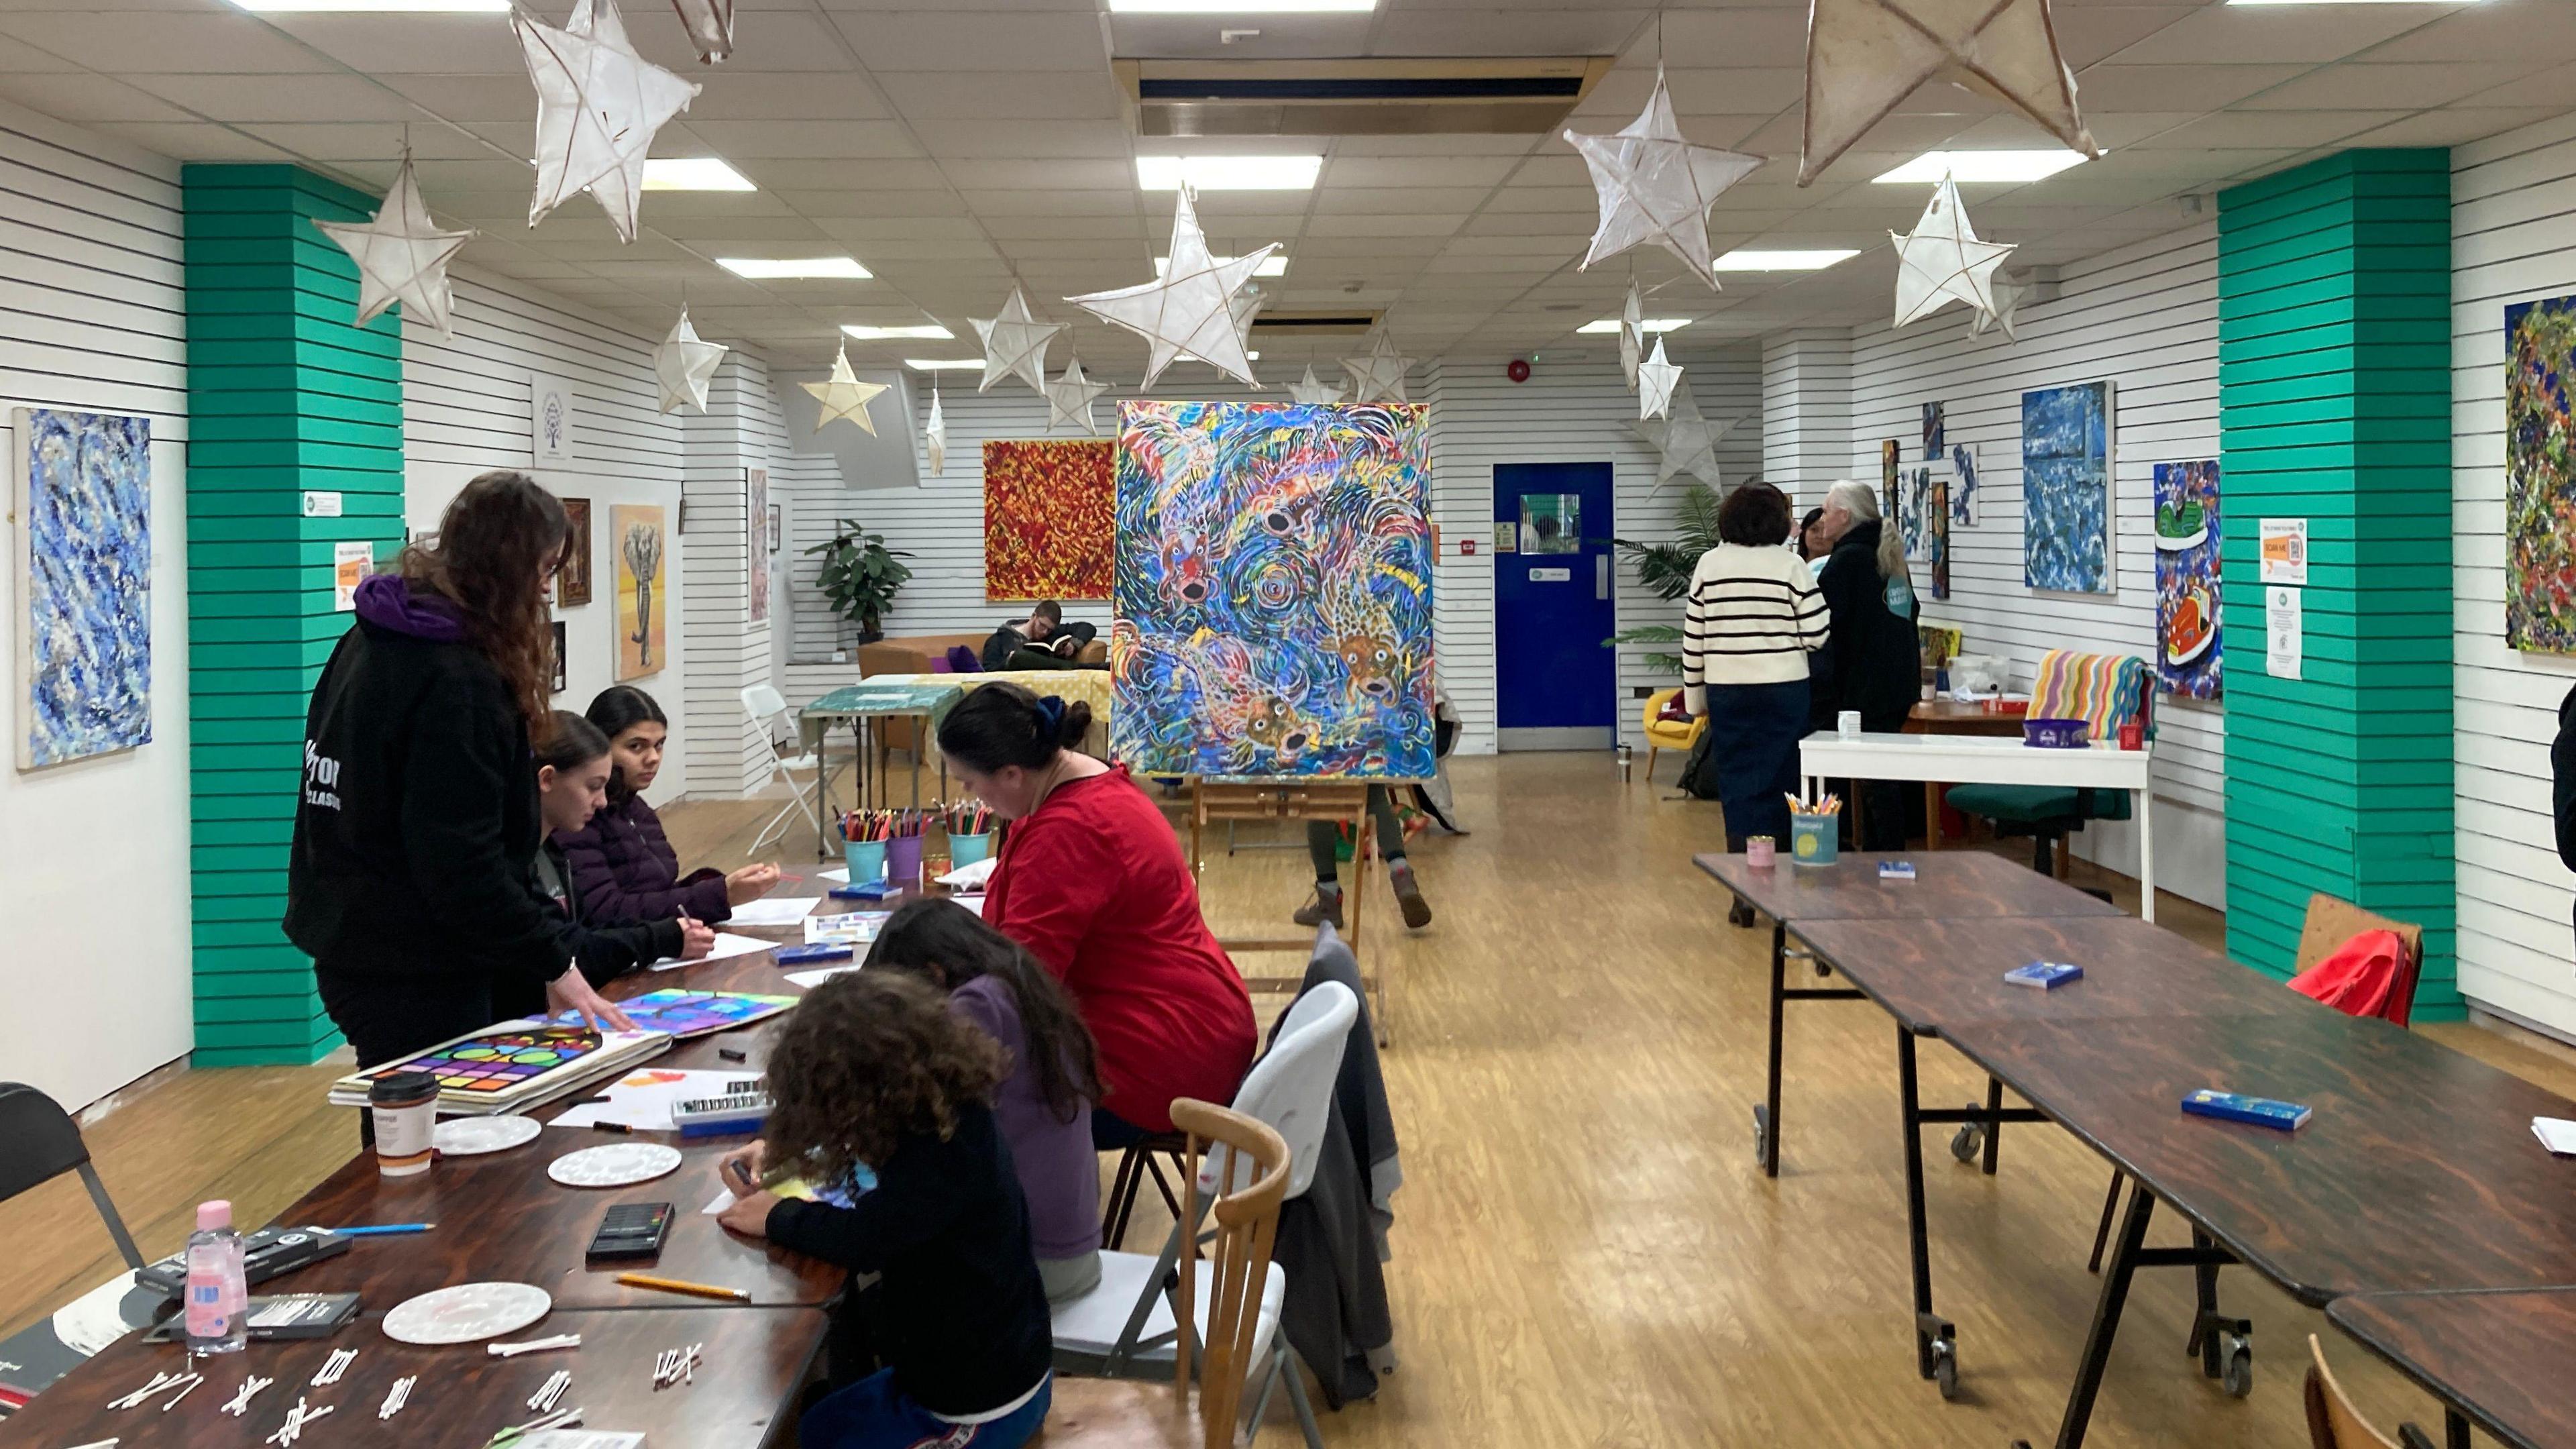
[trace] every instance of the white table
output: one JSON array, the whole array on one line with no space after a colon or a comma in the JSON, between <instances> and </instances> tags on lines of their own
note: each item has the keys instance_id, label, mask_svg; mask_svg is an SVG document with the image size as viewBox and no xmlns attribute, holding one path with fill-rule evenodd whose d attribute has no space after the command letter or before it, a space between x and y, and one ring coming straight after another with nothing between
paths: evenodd
<instances>
[{"instance_id":1,"label":"white table","mask_svg":"<svg viewBox=\"0 0 2576 1449\"><path fill-rule=\"evenodd\" d=\"M1829 778L2123 789L2131 792L2140 838L2141 918L2151 922L2156 918L2150 792L2153 745L2133 751L2102 742L2078 749L2036 748L2010 737L1866 732L1846 737L1821 732L1801 742L1801 773L1811 781Z\"/></svg>"}]
</instances>

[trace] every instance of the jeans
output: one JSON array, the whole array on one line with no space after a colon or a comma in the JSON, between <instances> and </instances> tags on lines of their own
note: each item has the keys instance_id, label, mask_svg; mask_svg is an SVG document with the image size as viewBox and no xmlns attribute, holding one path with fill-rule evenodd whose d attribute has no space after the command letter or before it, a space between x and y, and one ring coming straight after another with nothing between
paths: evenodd
<instances>
[{"instance_id":1,"label":"jeans","mask_svg":"<svg viewBox=\"0 0 2576 1449\"><path fill-rule=\"evenodd\" d=\"M1380 858L1391 864L1406 858L1403 830L1393 808L1389 791L1385 786L1372 784L1366 791L1366 808L1375 822L1375 832ZM1338 879L1337 851L1339 834L1337 821L1313 820L1308 822L1308 847L1318 882L1332 882Z\"/></svg>"},{"instance_id":2,"label":"jeans","mask_svg":"<svg viewBox=\"0 0 2576 1449\"><path fill-rule=\"evenodd\" d=\"M1052 1375L1041 1381L1034 1395L1007 1415L978 1424L959 1424L934 1416L894 1385L892 1369L886 1369L825 1396L806 1411L798 1425L798 1441L806 1449L977 1449L1019 1449L1037 1435L1051 1405Z\"/></svg>"},{"instance_id":3,"label":"jeans","mask_svg":"<svg viewBox=\"0 0 2576 1449\"><path fill-rule=\"evenodd\" d=\"M1784 850L1790 843L1789 797L1798 793L1800 777L1798 742L1807 733L1809 682L1802 679L1780 683L1708 686L1705 692L1710 764L1716 773L1730 852L1741 852L1748 837L1769 834Z\"/></svg>"}]
</instances>

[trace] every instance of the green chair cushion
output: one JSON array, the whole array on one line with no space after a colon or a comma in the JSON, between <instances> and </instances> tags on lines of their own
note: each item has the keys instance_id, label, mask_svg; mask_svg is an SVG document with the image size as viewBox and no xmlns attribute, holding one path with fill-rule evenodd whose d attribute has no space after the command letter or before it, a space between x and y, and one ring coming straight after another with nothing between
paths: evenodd
<instances>
[{"instance_id":1,"label":"green chair cushion","mask_svg":"<svg viewBox=\"0 0 2576 1449\"><path fill-rule=\"evenodd\" d=\"M1944 798L1949 805L1967 814L2024 824L2034 824L2056 820L2125 820L2131 817L2131 800L2127 791L2079 787L1968 784L1951 787Z\"/></svg>"}]
</instances>

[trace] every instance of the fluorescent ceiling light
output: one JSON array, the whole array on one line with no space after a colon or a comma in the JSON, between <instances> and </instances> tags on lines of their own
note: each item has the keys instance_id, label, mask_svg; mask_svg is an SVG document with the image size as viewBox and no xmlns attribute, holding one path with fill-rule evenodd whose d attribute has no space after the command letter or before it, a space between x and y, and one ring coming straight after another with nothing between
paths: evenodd
<instances>
[{"instance_id":1,"label":"fluorescent ceiling light","mask_svg":"<svg viewBox=\"0 0 2576 1449\"><path fill-rule=\"evenodd\" d=\"M951 371L984 368L985 362L981 359L944 359L906 358L905 365L914 370L928 372Z\"/></svg>"},{"instance_id":2,"label":"fluorescent ceiling light","mask_svg":"<svg viewBox=\"0 0 2576 1449\"><path fill-rule=\"evenodd\" d=\"M1113 13L1150 14L1217 14L1366 13L1374 10L1377 0L1108 0L1108 9Z\"/></svg>"},{"instance_id":3,"label":"fluorescent ceiling light","mask_svg":"<svg viewBox=\"0 0 2576 1449\"><path fill-rule=\"evenodd\" d=\"M1853 249L1770 250L1738 249L1715 259L1714 268L1721 271L1808 271L1825 269L1860 253Z\"/></svg>"},{"instance_id":4,"label":"fluorescent ceiling light","mask_svg":"<svg viewBox=\"0 0 2576 1449\"><path fill-rule=\"evenodd\" d=\"M1652 334L1666 333L1687 327L1695 319L1683 318L1649 318L1640 320L1639 326L1641 333ZM1596 335L1615 334L1620 330L1621 322L1619 318L1603 318L1584 324L1576 329L1578 334Z\"/></svg>"},{"instance_id":5,"label":"fluorescent ceiling light","mask_svg":"<svg viewBox=\"0 0 2576 1449\"><path fill-rule=\"evenodd\" d=\"M2089 158L2069 149L1927 152L1897 168L1872 179L1879 184L1936 184L1946 175L1960 183L2002 183L2035 181L2082 163Z\"/></svg>"},{"instance_id":6,"label":"fluorescent ceiling light","mask_svg":"<svg viewBox=\"0 0 2576 1449\"><path fill-rule=\"evenodd\" d=\"M719 265L747 279L869 279L873 274L854 258L845 255L792 259L756 258L716 258Z\"/></svg>"},{"instance_id":7,"label":"fluorescent ceiling light","mask_svg":"<svg viewBox=\"0 0 2576 1449\"><path fill-rule=\"evenodd\" d=\"M503 13L510 9L509 0L232 0L238 8L255 13L313 13L336 12L404 13Z\"/></svg>"},{"instance_id":8,"label":"fluorescent ceiling light","mask_svg":"<svg viewBox=\"0 0 2576 1449\"><path fill-rule=\"evenodd\" d=\"M1247 350L1245 354L1247 360L1256 361L1260 359L1261 354L1259 350Z\"/></svg>"},{"instance_id":9,"label":"fluorescent ceiling light","mask_svg":"<svg viewBox=\"0 0 2576 1449\"><path fill-rule=\"evenodd\" d=\"M2226 0L2226 3L2237 5L2363 3L2478 3L2478 0Z\"/></svg>"},{"instance_id":10,"label":"fluorescent ceiling light","mask_svg":"<svg viewBox=\"0 0 2576 1449\"><path fill-rule=\"evenodd\" d=\"M1177 190L1183 181L1202 191L1229 190L1311 190L1315 187L1323 158L1319 155L1289 155L1285 156L1141 156L1136 159L1139 184L1145 190Z\"/></svg>"},{"instance_id":11,"label":"fluorescent ceiling light","mask_svg":"<svg viewBox=\"0 0 2576 1449\"><path fill-rule=\"evenodd\" d=\"M1275 252L1260 263L1253 274L1258 277L1276 277L1284 275L1289 261L1284 253ZM1158 278L1166 274L1170 260L1168 256L1156 256L1155 267ZM1212 261L1220 266L1237 259L1227 256L1213 256Z\"/></svg>"},{"instance_id":12,"label":"fluorescent ceiling light","mask_svg":"<svg viewBox=\"0 0 2576 1449\"><path fill-rule=\"evenodd\" d=\"M920 339L937 340L950 340L955 335L943 325L932 323L923 325L882 327L854 324L844 324L841 330L851 338L861 340Z\"/></svg>"},{"instance_id":13,"label":"fluorescent ceiling light","mask_svg":"<svg viewBox=\"0 0 2576 1449\"><path fill-rule=\"evenodd\" d=\"M749 192L758 188L719 157L695 157L691 158L647 158L644 169L643 189L647 191L716 191Z\"/></svg>"}]
</instances>

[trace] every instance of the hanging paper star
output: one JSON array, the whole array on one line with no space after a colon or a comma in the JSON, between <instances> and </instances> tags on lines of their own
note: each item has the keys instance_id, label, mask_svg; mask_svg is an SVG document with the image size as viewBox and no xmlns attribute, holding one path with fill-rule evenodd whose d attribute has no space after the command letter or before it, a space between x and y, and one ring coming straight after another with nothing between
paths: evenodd
<instances>
[{"instance_id":1,"label":"hanging paper star","mask_svg":"<svg viewBox=\"0 0 2576 1449\"><path fill-rule=\"evenodd\" d=\"M1343 359L1341 365L1352 379L1354 390L1352 401L1363 404L1375 402L1403 403L1407 401L1405 376L1414 360L1398 355L1391 338L1381 324L1370 351L1364 357Z\"/></svg>"},{"instance_id":2,"label":"hanging paper star","mask_svg":"<svg viewBox=\"0 0 2576 1449\"><path fill-rule=\"evenodd\" d=\"M823 383L801 383L801 387L821 403L821 411L814 428L817 432L836 420L847 419L874 437L877 431L869 412L869 403L878 395L888 390L886 385L861 382L855 376L848 361L845 346L837 353L829 379Z\"/></svg>"},{"instance_id":3,"label":"hanging paper star","mask_svg":"<svg viewBox=\"0 0 2576 1449\"><path fill-rule=\"evenodd\" d=\"M1658 337L1652 356L1639 366L1637 374L1641 395L1641 420L1663 417L1666 413L1676 385L1683 375L1683 368L1668 362L1663 339Z\"/></svg>"},{"instance_id":4,"label":"hanging paper star","mask_svg":"<svg viewBox=\"0 0 2576 1449\"><path fill-rule=\"evenodd\" d=\"M1278 245L1274 243L1222 264L1211 256L1195 214L1192 189L1185 184L1179 191L1168 266L1161 280L1067 299L1105 320L1139 334L1149 341L1149 359L1142 385L1150 387L1170 363L1183 357L1204 361L1253 388L1260 387L1246 355L1245 329L1239 329L1232 308L1234 299Z\"/></svg>"},{"instance_id":5,"label":"hanging paper star","mask_svg":"<svg viewBox=\"0 0 2576 1449\"><path fill-rule=\"evenodd\" d=\"M1091 406L1094 399L1107 389L1107 384L1089 381L1084 375L1077 354L1071 358L1062 374L1045 388L1049 409L1048 431L1052 433L1058 425L1079 426L1086 434L1097 434Z\"/></svg>"},{"instance_id":6,"label":"hanging paper star","mask_svg":"<svg viewBox=\"0 0 2576 1449\"><path fill-rule=\"evenodd\" d=\"M1735 426L1735 420L1712 424L1701 414L1686 380L1676 385L1664 419L1629 423L1632 430L1659 453L1650 494L1680 474L1689 473L1713 488L1722 486L1714 449L1716 442Z\"/></svg>"},{"instance_id":7,"label":"hanging paper star","mask_svg":"<svg viewBox=\"0 0 2576 1449\"><path fill-rule=\"evenodd\" d=\"M1953 0L1812 0L1800 185L1806 185L1915 90L1946 67L1956 67L2017 108L2070 148L2090 157L2102 154L2081 120L2073 75L2062 59L2046 0L2004 0L1962 5Z\"/></svg>"},{"instance_id":8,"label":"hanging paper star","mask_svg":"<svg viewBox=\"0 0 2576 1449\"><path fill-rule=\"evenodd\" d=\"M702 341L695 332L684 305L675 326L655 352L653 361L660 394L660 412L668 414L688 404L705 413L711 379L728 350L725 346Z\"/></svg>"},{"instance_id":9,"label":"hanging paper star","mask_svg":"<svg viewBox=\"0 0 2576 1449\"><path fill-rule=\"evenodd\" d=\"M1992 312L1980 310L1970 319L1968 331L1971 336L1981 336L1999 326L2009 341L2018 342L2015 326L2018 305L2027 289L1997 272L1990 281L1994 305Z\"/></svg>"},{"instance_id":10,"label":"hanging paper star","mask_svg":"<svg viewBox=\"0 0 2576 1449\"><path fill-rule=\"evenodd\" d=\"M1985 242L1977 239L1951 178L1945 175L1911 235L1889 234L1900 263L1895 292L1894 326L1902 327L1933 313L1953 300L1963 302L1982 313L1993 314L1996 304L1992 289L1992 271L2015 249L2014 245Z\"/></svg>"},{"instance_id":11,"label":"hanging paper star","mask_svg":"<svg viewBox=\"0 0 2576 1449\"><path fill-rule=\"evenodd\" d=\"M925 447L931 475L944 474L947 443L946 428L938 384L934 379L934 395L924 432Z\"/></svg>"},{"instance_id":12,"label":"hanging paper star","mask_svg":"<svg viewBox=\"0 0 2576 1449\"><path fill-rule=\"evenodd\" d=\"M728 58L733 46L733 22L734 0L672 0L673 5L702 61L711 64L721 62Z\"/></svg>"},{"instance_id":13,"label":"hanging paper star","mask_svg":"<svg viewBox=\"0 0 2576 1449\"><path fill-rule=\"evenodd\" d=\"M701 88L641 58L628 39L613 0L578 0L563 29L552 28L514 6L511 16L540 105L536 131L537 180L528 218L531 227L578 191L589 190L607 214L621 242L632 242L636 233L647 151L660 127L688 107Z\"/></svg>"},{"instance_id":14,"label":"hanging paper star","mask_svg":"<svg viewBox=\"0 0 2576 1449\"><path fill-rule=\"evenodd\" d=\"M1005 376L1018 376L1034 390L1044 393L1045 352L1051 339L1066 328L1061 324L1039 323L1034 319L1022 290L1016 285L1009 299L994 319L970 319L985 348L984 373L978 391L986 391Z\"/></svg>"},{"instance_id":15,"label":"hanging paper star","mask_svg":"<svg viewBox=\"0 0 2576 1449\"><path fill-rule=\"evenodd\" d=\"M1765 158L1688 143L1679 130L1659 66L1656 86L1642 115L1614 136L1590 136L1567 130L1562 134L1580 151L1592 174L1599 205L1599 222L1581 269L1650 240L1665 247L1714 290L1718 289L1707 232L1706 213L1716 197L1760 165Z\"/></svg>"},{"instance_id":16,"label":"hanging paper star","mask_svg":"<svg viewBox=\"0 0 2576 1449\"><path fill-rule=\"evenodd\" d=\"M1247 286L1229 299L1228 307L1248 361L1250 354L1251 331L1257 315L1270 299L1259 286Z\"/></svg>"},{"instance_id":17,"label":"hanging paper star","mask_svg":"<svg viewBox=\"0 0 2576 1449\"><path fill-rule=\"evenodd\" d=\"M1639 386L1639 369L1643 335L1641 297L1633 281L1624 303L1620 320L1619 337L1620 362L1628 385L1633 392Z\"/></svg>"},{"instance_id":18,"label":"hanging paper star","mask_svg":"<svg viewBox=\"0 0 2576 1449\"><path fill-rule=\"evenodd\" d=\"M1288 385L1295 403L1310 405L1339 405L1347 394L1347 390L1320 382L1316 376L1311 362L1306 368L1302 380Z\"/></svg>"},{"instance_id":19,"label":"hanging paper star","mask_svg":"<svg viewBox=\"0 0 2576 1449\"><path fill-rule=\"evenodd\" d=\"M438 229L430 218L416 184L411 157L407 151L382 205L366 225L317 220L315 224L352 256L361 277L355 325L363 326L398 302L443 339L452 339L450 286L445 269L448 262L477 233L471 230L451 232Z\"/></svg>"}]
</instances>

